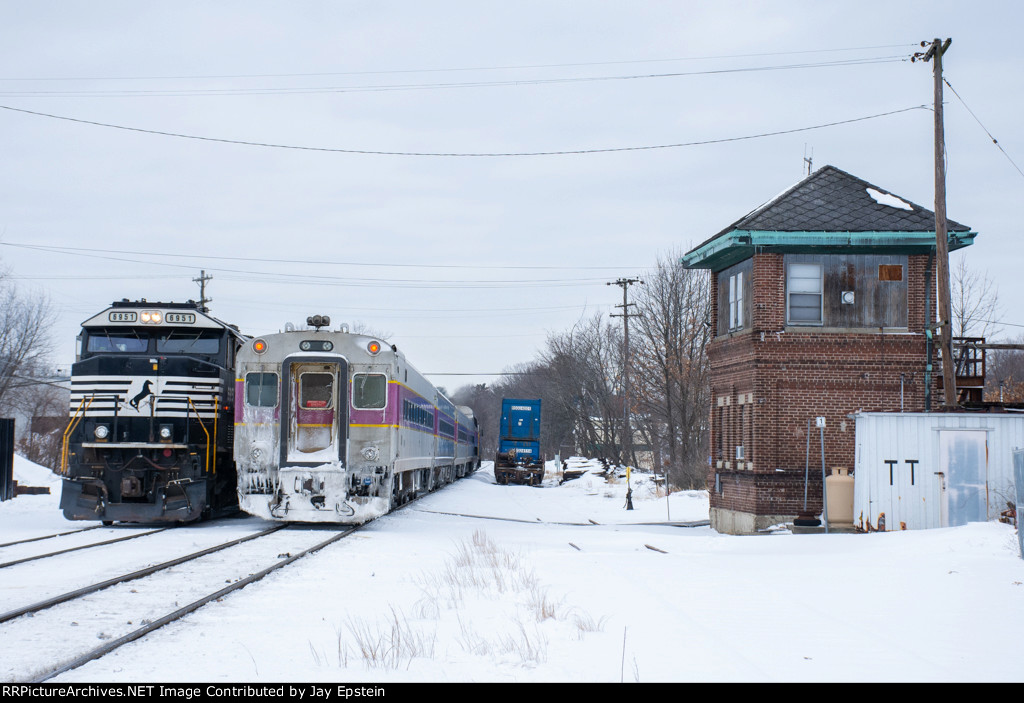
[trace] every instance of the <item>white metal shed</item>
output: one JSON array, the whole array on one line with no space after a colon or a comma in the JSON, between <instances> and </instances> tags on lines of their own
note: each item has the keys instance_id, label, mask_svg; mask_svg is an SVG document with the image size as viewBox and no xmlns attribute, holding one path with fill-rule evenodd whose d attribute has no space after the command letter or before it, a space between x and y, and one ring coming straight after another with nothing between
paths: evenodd
<instances>
[{"instance_id":1,"label":"white metal shed","mask_svg":"<svg viewBox=\"0 0 1024 703\"><path fill-rule=\"evenodd\" d=\"M918 529L953 526L996 518L1014 499L1013 450L1024 447L1024 415L1017 413L857 413L855 419L854 523L859 527L870 530Z\"/></svg>"}]
</instances>

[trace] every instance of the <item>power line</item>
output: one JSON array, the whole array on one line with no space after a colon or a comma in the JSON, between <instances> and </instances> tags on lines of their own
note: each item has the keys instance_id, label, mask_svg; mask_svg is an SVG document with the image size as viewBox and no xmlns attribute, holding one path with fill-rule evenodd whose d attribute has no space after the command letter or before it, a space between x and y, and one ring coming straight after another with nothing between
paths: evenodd
<instances>
[{"instance_id":1,"label":"power line","mask_svg":"<svg viewBox=\"0 0 1024 703\"><path fill-rule=\"evenodd\" d=\"M944 77L943 82L956 96L967 111L977 122L996 146L1004 155L1021 175L1024 176L1024 172L1020 168L1003 148L996 139L975 114L966 103L960 95Z\"/></svg>"},{"instance_id":2,"label":"power line","mask_svg":"<svg viewBox=\"0 0 1024 703\"><path fill-rule=\"evenodd\" d=\"M139 76L23 77L0 77L0 81L100 81L186 80L315 77L338 76L408 74L536 69L677 62L793 55L915 47L917 44L890 44L870 46L800 50L792 51L746 53L652 59L614 60L603 61L468 67L400 69L384 70L247 74L195 75Z\"/></svg>"},{"instance_id":3,"label":"power line","mask_svg":"<svg viewBox=\"0 0 1024 703\"><path fill-rule=\"evenodd\" d=\"M488 269L511 270L621 270L624 266L567 266L545 265L497 265L392 263L316 260L228 256L199 255L135 250L118 250L78 247L67 247L52 245L41 245L7 242L0 242L2 246L50 251L61 253L74 253L81 252L132 255L194 259L220 261L239 261L261 263L273 263L390 268L447 269Z\"/></svg>"},{"instance_id":4,"label":"power line","mask_svg":"<svg viewBox=\"0 0 1024 703\"><path fill-rule=\"evenodd\" d=\"M890 56L821 62L675 72L621 75L560 77L550 78L512 79L492 81L337 86L290 88L227 88L160 90L78 91L16 91L0 92L2 97L173 97L206 96L271 95L407 91L412 90L439 90L561 84L596 82L643 80L712 75L850 66L910 61L905 55Z\"/></svg>"},{"instance_id":5,"label":"power line","mask_svg":"<svg viewBox=\"0 0 1024 703\"><path fill-rule=\"evenodd\" d=\"M565 287L594 285L603 282L602 278L550 279L459 279L453 280L423 279L371 278L341 278L330 276L320 276L307 273L270 273L245 270L209 267L209 270L231 275L224 275L225 279L269 283L282 283L340 287L426 288L482 289L534 287ZM62 253L69 255L139 264L189 269L194 270L194 266L160 261L149 261L120 257L86 253L82 251L65 251L40 245L17 245L2 243L9 246Z\"/></svg>"},{"instance_id":6,"label":"power line","mask_svg":"<svg viewBox=\"0 0 1024 703\"><path fill-rule=\"evenodd\" d=\"M489 152L485 153L457 152L410 152L358 149L350 149L289 145L199 136L111 124L0 105L0 109L37 116L113 129L163 136L203 141L269 148L336 153L395 156L440 157L518 157L574 155L679 148L742 141L802 132L870 120L921 109L929 109L924 104L865 116L804 127L760 133L746 136L655 145L533 152Z\"/></svg>"}]
</instances>

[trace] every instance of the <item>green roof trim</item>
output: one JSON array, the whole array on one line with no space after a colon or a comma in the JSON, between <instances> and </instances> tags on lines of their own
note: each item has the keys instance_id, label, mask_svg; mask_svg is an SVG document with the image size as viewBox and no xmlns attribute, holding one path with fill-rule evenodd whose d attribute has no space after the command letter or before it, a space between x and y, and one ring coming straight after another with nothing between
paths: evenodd
<instances>
[{"instance_id":1,"label":"green roof trim","mask_svg":"<svg viewBox=\"0 0 1024 703\"><path fill-rule=\"evenodd\" d=\"M926 254L936 248L936 232L885 231L881 232L792 231L733 230L715 238L683 256L681 262L688 268L704 268L718 271L748 258L756 253L767 252L792 253L869 253L892 254ZM954 251L972 244L978 233L971 231L949 231L948 236L949 250Z\"/></svg>"}]
</instances>

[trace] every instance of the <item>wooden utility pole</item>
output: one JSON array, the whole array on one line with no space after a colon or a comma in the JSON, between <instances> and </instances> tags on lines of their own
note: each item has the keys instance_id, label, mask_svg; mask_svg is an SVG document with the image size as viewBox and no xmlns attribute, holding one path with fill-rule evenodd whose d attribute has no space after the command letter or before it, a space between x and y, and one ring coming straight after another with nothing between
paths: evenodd
<instances>
[{"instance_id":1,"label":"wooden utility pole","mask_svg":"<svg viewBox=\"0 0 1024 703\"><path fill-rule=\"evenodd\" d=\"M938 288L938 305L943 382L944 404L948 406L956 406L955 372L952 351L952 325L946 208L943 107L942 68L942 57L951 44L951 39L942 40L935 38L923 56L922 61L933 60L934 92L934 133L935 211ZM922 42L922 46L926 46L928 42Z\"/></svg>"},{"instance_id":2,"label":"wooden utility pole","mask_svg":"<svg viewBox=\"0 0 1024 703\"><path fill-rule=\"evenodd\" d=\"M628 319L638 315L629 313L629 307L635 307L635 303L628 303L628 287L635 283L645 283L637 278L629 279L621 278L613 282L608 282L607 285L620 285L623 290L623 304L614 307L621 307L623 312L620 316L612 313L610 317L622 317L624 325L622 394L624 431L623 440L623 461L632 462L632 435L630 425L629 400L629 330Z\"/></svg>"},{"instance_id":3,"label":"wooden utility pole","mask_svg":"<svg viewBox=\"0 0 1024 703\"><path fill-rule=\"evenodd\" d=\"M206 282L212 280L212 276L207 276L205 270L201 270L201 274L199 278L191 279L200 284L200 309L204 312L209 312L207 305L207 303L212 302L212 299L206 298L205 292Z\"/></svg>"}]
</instances>

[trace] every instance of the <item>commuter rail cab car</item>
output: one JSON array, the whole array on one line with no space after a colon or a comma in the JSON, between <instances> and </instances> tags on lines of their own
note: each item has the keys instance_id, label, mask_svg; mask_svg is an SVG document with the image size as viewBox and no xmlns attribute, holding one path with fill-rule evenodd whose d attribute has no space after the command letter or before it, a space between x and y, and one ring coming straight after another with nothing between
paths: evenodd
<instances>
[{"instance_id":1,"label":"commuter rail cab car","mask_svg":"<svg viewBox=\"0 0 1024 703\"><path fill-rule=\"evenodd\" d=\"M63 438L61 464L63 483L60 505L67 519L153 523L186 522L237 509L236 478L232 457L233 366L236 352L245 339L235 327L210 316L199 303L152 303L125 299L82 323L77 360L71 371L70 421Z\"/></svg>"},{"instance_id":2,"label":"commuter rail cab car","mask_svg":"<svg viewBox=\"0 0 1024 703\"><path fill-rule=\"evenodd\" d=\"M349 333L344 325L337 331L321 330L330 324L329 317L317 315L306 320L313 329L298 330L289 325L284 332L253 339L238 354L235 423L235 457L238 468L239 505L245 511L268 520L362 524L420 495L469 474L479 466L477 423L468 408L457 408L414 368L397 348L371 336Z\"/></svg>"},{"instance_id":3,"label":"commuter rail cab car","mask_svg":"<svg viewBox=\"0 0 1024 703\"><path fill-rule=\"evenodd\" d=\"M502 400L502 411L499 429L499 445L494 464L495 481L500 484L510 484L540 485L544 476L545 467L540 445L541 399L509 399Z\"/></svg>"}]
</instances>

